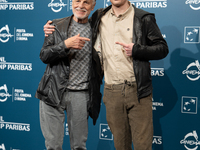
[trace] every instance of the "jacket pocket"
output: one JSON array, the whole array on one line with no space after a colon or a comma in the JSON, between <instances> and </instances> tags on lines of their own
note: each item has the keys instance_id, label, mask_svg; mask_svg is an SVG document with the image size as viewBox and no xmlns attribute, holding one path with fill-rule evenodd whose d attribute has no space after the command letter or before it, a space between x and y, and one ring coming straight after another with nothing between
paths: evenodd
<instances>
[{"instance_id":1,"label":"jacket pocket","mask_svg":"<svg viewBox=\"0 0 200 150\"><path fill-rule=\"evenodd\" d=\"M51 87L50 83L51 85L50 78L51 76L47 74L44 74L39 84L37 92L44 96L48 96L50 85Z\"/></svg>"},{"instance_id":2,"label":"jacket pocket","mask_svg":"<svg viewBox=\"0 0 200 150\"><path fill-rule=\"evenodd\" d=\"M39 84L39 86L37 90L37 92L39 96L36 97L40 99L41 100L42 100L47 104L53 106L58 106L60 102L60 97L62 92L61 88L59 91L58 89L58 85L57 85L55 77L52 75L44 74Z\"/></svg>"}]
</instances>

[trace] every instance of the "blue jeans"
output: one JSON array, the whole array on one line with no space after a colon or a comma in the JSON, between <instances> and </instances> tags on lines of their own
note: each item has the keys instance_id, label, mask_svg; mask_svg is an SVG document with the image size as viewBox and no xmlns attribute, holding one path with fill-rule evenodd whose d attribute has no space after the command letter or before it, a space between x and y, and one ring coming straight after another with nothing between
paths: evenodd
<instances>
[{"instance_id":1,"label":"blue jeans","mask_svg":"<svg viewBox=\"0 0 200 150\"><path fill-rule=\"evenodd\" d=\"M69 132L70 140L70 144L71 150L86 150L86 142L88 134L88 117L87 104L89 100L89 92L87 91L67 91L64 95L59 108L55 108L50 106L46 104L42 101L40 101L40 123L42 132L45 139L45 143L46 147L47 150L62 150L63 141L64 133L64 127L65 115L64 111L68 112L67 113L67 120Z\"/></svg>"}]
</instances>

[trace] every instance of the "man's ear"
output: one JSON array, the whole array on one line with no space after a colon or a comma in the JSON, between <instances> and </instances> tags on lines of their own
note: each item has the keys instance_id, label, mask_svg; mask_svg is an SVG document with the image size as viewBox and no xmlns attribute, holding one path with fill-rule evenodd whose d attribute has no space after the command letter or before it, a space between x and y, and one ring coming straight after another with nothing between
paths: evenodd
<instances>
[{"instance_id":1,"label":"man's ear","mask_svg":"<svg viewBox=\"0 0 200 150\"><path fill-rule=\"evenodd\" d=\"M94 5L93 3L92 10L93 11L96 4L96 1Z\"/></svg>"}]
</instances>

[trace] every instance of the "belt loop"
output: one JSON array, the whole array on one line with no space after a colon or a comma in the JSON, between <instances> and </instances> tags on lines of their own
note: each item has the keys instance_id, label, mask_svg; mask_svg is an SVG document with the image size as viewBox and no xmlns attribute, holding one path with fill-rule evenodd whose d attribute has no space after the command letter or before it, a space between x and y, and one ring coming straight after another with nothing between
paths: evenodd
<instances>
[{"instance_id":1,"label":"belt loop","mask_svg":"<svg viewBox=\"0 0 200 150\"><path fill-rule=\"evenodd\" d=\"M127 80L124 80L124 83L127 84Z\"/></svg>"},{"instance_id":2,"label":"belt loop","mask_svg":"<svg viewBox=\"0 0 200 150\"><path fill-rule=\"evenodd\" d=\"M113 84L111 84L111 89L113 92Z\"/></svg>"},{"instance_id":3,"label":"belt loop","mask_svg":"<svg viewBox=\"0 0 200 150\"><path fill-rule=\"evenodd\" d=\"M122 87L122 95L125 96L125 87L127 83L127 79L126 81L125 79Z\"/></svg>"}]
</instances>

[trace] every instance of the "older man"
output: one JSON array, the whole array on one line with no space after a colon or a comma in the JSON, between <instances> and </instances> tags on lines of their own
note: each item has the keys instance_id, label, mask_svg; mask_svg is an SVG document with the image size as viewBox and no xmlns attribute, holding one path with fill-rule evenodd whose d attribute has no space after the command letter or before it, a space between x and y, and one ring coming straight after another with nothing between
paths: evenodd
<instances>
[{"instance_id":1,"label":"older man","mask_svg":"<svg viewBox=\"0 0 200 150\"><path fill-rule=\"evenodd\" d=\"M88 16L94 8L96 3L95 0L73 0L72 5L73 15L65 18L53 20L53 24L55 28L55 32L46 38L40 53L40 59L47 64L46 70L41 80L35 96L40 100L40 119L41 129L45 139L46 150L62 150L64 131L65 109L67 112L67 121L69 130L71 150L86 150L86 143L88 132L88 116L90 115L93 119L93 124L95 124L100 110L101 95L100 90L100 86L102 79L100 61L96 51L91 48L92 43L90 39L92 36L91 27L88 21Z\"/></svg>"}]
</instances>

